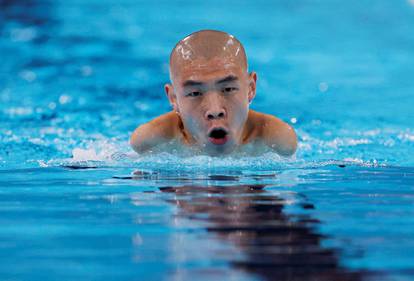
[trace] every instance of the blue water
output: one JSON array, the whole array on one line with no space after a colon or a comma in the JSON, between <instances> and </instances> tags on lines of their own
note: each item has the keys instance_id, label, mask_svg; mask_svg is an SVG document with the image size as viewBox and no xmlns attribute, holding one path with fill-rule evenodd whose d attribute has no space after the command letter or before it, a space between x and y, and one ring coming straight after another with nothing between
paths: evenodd
<instances>
[{"instance_id":1,"label":"blue water","mask_svg":"<svg viewBox=\"0 0 414 281\"><path fill-rule=\"evenodd\" d=\"M414 129L413 125L414 85L414 2L405 0L321 1L182 1L94 1L0 1L0 280L392 280L414 280ZM198 29L218 29L234 34L246 47L250 69L258 72L258 87L253 109L278 116L295 127L300 141L296 159L283 159L272 153L257 157L239 155L217 159L206 156L186 157L169 152L144 156L134 154L128 146L129 136L136 126L170 110L163 88L168 79L168 55L176 41Z\"/></svg>"}]
</instances>

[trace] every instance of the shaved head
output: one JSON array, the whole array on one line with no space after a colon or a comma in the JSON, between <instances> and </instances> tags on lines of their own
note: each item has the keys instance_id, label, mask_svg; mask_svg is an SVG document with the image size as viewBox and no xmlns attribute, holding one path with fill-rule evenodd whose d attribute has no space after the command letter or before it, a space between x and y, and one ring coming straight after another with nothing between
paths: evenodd
<instances>
[{"instance_id":1,"label":"shaved head","mask_svg":"<svg viewBox=\"0 0 414 281\"><path fill-rule=\"evenodd\" d=\"M245 51L240 41L230 34L224 32L212 30L202 30L191 34L178 42L170 54L170 77L172 81L176 74L180 72L185 67L191 67L196 68L201 66L203 61L218 60L224 61L226 63L232 63L238 65L247 71L247 60Z\"/></svg>"}]
</instances>

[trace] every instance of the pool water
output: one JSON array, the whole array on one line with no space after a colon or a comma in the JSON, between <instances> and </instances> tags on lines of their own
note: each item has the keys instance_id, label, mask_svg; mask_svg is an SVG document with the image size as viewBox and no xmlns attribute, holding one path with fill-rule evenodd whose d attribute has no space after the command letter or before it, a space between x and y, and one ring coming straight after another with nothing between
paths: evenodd
<instances>
[{"instance_id":1,"label":"pool water","mask_svg":"<svg viewBox=\"0 0 414 281\"><path fill-rule=\"evenodd\" d=\"M42 1L0 1L0 125L0 280L397 280L414 280L414 142L413 111L414 99L414 5L413 1L307 1L159 1L156 5L146 1ZM227 157L185 156L169 151L148 155L137 155L129 149L128 138L136 126L170 110L163 88L168 79L168 55L176 41L198 29L218 29L234 34L246 47L250 69L258 72L258 90L251 109L277 115L296 129L300 144L295 158L284 159L272 153L256 157L237 155Z\"/></svg>"}]
</instances>

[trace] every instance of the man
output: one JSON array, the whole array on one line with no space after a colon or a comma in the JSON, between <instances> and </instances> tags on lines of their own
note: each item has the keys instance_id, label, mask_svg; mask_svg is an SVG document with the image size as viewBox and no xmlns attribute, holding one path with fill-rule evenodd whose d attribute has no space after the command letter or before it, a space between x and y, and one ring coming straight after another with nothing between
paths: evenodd
<instances>
[{"instance_id":1,"label":"man","mask_svg":"<svg viewBox=\"0 0 414 281\"><path fill-rule=\"evenodd\" d=\"M233 36L223 32L210 30L203 30L194 33L179 41L172 51L170 57L170 76L171 84L165 84L165 90L173 111L160 116L149 122L138 127L131 136L130 144L136 152L141 153L159 148L168 149L175 149L179 147L185 147L200 153L212 155L219 155L246 150L248 143L253 155L258 151L272 150L283 156L289 156L295 153L297 145L296 135L292 127L279 119L273 116L249 110L249 105L255 96L257 76L255 72L248 73L247 58L242 44Z\"/></svg>"}]
</instances>

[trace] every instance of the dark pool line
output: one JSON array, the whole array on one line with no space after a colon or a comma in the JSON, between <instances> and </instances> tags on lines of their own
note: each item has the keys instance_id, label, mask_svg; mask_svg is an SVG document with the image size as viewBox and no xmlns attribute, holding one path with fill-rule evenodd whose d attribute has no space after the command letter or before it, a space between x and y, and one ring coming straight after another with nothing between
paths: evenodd
<instances>
[{"instance_id":1,"label":"dark pool line","mask_svg":"<svg viewBox=\"0 0 414 281\"><path fill-rule=\"evenodd\" d=\"M164 187L159 189L163 192L176 193L176 198L167 201L180 207L180 215L188 218L202 220L209 223L207 230L219 239L227 241L233 244L243 253L246 258L239 260L228 260L229 264L235 268L244 270L257 275L265 280L362 280L370 274L363 272L354 272L339 266L339 253L334 249L322 248L321 243L325 237L314 230L319 221L309 216L295 217L285 214L283 209L286 202L282 199L267 192L264 185L238 185L222 187L218 186L196 186L186 185L179 187ZM316 208L310 203L304 203L300 206L307 209ZM209 194L216 194L210 197Z\"/></svg>"}]
</instances>

